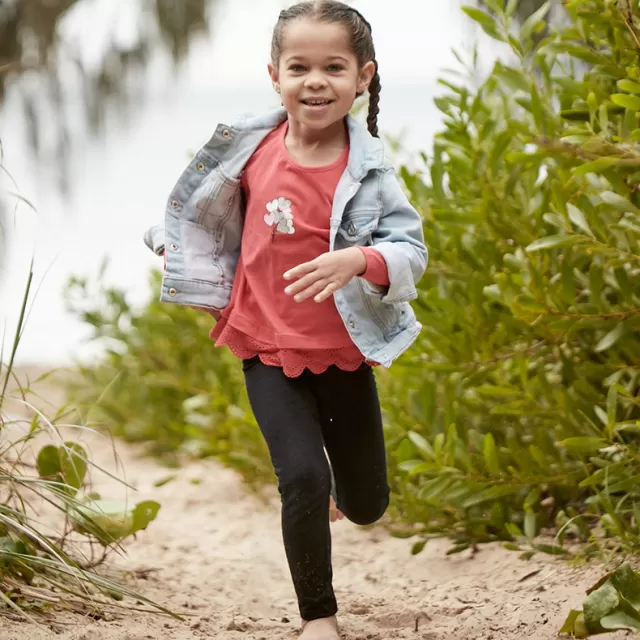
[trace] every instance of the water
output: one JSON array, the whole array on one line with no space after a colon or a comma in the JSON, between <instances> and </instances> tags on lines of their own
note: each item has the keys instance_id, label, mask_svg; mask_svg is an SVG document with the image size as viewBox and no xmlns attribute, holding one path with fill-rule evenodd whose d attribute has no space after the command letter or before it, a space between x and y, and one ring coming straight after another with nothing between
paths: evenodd
<instances>
[{"instance_id":1,"label":"water","mask_svg":"<svg viewBox=\"0 0 640 640\"><path fill-rule=\"evenodd\" d=\"M165 60L158 56L148 82L145 101L127 126L112 124L103 141L90 143L74 154L71 163L73 199L63 202L45 173L38 171L28 151L24 124L16 100L10 97L2 114L0 130L5 149L5 164L20 184L21 192L33 202L40 213L35 214L23 205L9 228L10 245L0 283L0 322L5 322L9 336L15 324L31 258L35 250L37 295L33 302L19 353L19 362L63 363L72 358L90 358L96 351L84 342L89 330L67 313L61 292L70 275L95 275L105 255L111 260L105 281L120 284L133 304L141 304L149 297L148 270L160 262L141 242L145 228L162 219L167 195L188 160L188 154L206 141L218 122L229 122L237 113L262 111L278 106L266 70L271 28L283 3L277 0L229 0L218 7L210 39L198 43L177 79L173 77ZM394 135L402 134L409 153L428 148L440 120L432 101L440 68L454 65L450 47L458 47L470 32L456 3L428 3L423 0L395 0L392 12L386 0L370 0L358 4L373 25L383 86L380 121L381 131ZM115 0L94 0L92 13L71 13L62 25L63 33L82 36L88 20L93 26L99 7L105 16L115 11ZM99 55L103 40L93 29L82 53L89 60ZM119 37L125 38L132 27L119 13Z\"/></svg>"}]
</instances>

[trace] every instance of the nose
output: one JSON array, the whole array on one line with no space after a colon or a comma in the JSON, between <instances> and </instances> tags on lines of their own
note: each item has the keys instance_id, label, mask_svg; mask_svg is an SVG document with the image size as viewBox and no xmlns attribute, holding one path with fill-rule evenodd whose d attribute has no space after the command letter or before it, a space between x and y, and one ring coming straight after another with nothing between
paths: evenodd
<instances>
[{"instance_id":1,"label":"nose","mask_svg":"<svg viewBox=\"0 0 640 640\"><path fill-rule=\"evenodd\" d=\"M305 84L307 88L315 90L320 89L326 86L326 79L323 73L319 71L311 71L307 76L305 80Z\"/></svg>"}]
</instances>

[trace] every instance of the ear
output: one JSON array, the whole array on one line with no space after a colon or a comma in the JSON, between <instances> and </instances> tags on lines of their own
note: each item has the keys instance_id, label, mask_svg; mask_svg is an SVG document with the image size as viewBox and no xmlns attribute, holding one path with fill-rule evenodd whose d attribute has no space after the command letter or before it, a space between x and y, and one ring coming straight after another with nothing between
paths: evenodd
<instances>
[{"instance_id":1,"label":"ear","mask_svg":"<svg viewBox=\"0 0 640 640\"><path fill-rule=\"evenodd\" d=\"M370 61L363 66L359 72L358 83L357 89L359 94L363 93L368 89L376 70L376 66L374 62Z\"/></svg>"},{"instance_id":2,"label":"ear","mask_svg":"<svg viewBox=\"0 0 640 640\"><path fill-rule=\"evenodd\" d=\"M279 83L279 75L278 70L272 63L268 63L268 72L273 84L275 85Z\"/></svg>"}]
</instances>

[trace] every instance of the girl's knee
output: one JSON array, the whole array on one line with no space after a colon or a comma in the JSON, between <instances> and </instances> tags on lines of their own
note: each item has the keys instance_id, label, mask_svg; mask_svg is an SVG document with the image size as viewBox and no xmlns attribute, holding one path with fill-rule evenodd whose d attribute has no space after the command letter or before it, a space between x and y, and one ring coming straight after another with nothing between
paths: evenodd
<instances>
[{"instance_id":1,"label":"girl's knee","mask_svg":"<svg viewBox=\"0 0 640 640\"><path fill-rule=\"evenodd\" d=\"M385 490L377 495L373 492L365 497L361 497L358 501L353 504L339 505L339 507L347 518L356 525L363 526L367 526L377 523L384 515L389 505L390 499L390 492L387 486Z\"/></svg>"},{"instance_id":2,"label":"girl's knee","mask_svg":"<svg viewBox=\"0 0 640 640\"><path fill-rule=\"evenodd\" d=\"M328 499L331 488L331 476L328 468L323 468L318 465L302 465L279 476L279 488L283 498L294 495L297 499L306 500L312 500L317 498Z\"/></svg>"}]
</instances>

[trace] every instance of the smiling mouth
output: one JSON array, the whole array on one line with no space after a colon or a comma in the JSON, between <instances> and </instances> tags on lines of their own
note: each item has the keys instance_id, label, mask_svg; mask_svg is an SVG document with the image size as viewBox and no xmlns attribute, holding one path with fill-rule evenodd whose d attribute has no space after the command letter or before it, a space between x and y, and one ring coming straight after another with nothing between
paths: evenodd
<instances>
[{"instance_id":1,"label":"smiling mouth","mask_svg":"<svg viewBox=\"0 0 640 640\"><path fill-rule=\"evenodd\" d=\"M318 107L326 106L333 103L335 100L325 99L305 99L300 101L307 106Z\"/></svg>"}]
</instances>

